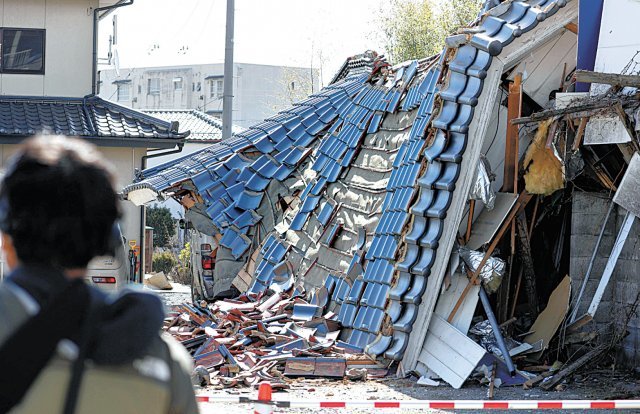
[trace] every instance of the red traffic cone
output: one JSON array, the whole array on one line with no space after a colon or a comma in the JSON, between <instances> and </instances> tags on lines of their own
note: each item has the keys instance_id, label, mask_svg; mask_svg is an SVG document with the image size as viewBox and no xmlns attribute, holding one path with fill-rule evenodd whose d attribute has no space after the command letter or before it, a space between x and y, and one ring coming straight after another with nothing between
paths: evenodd
<instances>
[{"instance_id":1,"label":"red traffic cone","mask_svg":"<svg viewBox=\"0 0 640 414\"><path fill-rule=\"evenodd\" d=\"M272 406L270 403L272 400L272 388L270 382L263 382L259 384L258 399L259 402L255 402L254 414L272 414L273 412ZM262 402L266 402L266 404L260 403Z\"/></svg>"}]
</instances>

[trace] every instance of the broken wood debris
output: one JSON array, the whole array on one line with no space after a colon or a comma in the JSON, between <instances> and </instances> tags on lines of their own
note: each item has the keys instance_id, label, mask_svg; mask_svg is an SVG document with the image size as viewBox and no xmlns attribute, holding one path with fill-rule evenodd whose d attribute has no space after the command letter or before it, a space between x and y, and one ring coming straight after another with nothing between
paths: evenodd
<instances>
[{"instance_id":1,"label":"broken wood debris","mask_svg":"<svg viewBox=\"0 0 640 414\"><path fill-rule=\"evenodd\" d=\"M333 318L333 313L322 314L324 308L307 302L302 292L292 287L288 292L255 295L244 294L235 299L225 299L201 306L182 304L174 307L166 319L164 329L178 340L193 356L196 367L194 377L196 382L223 388L253 386L262 381L269 381L281 387L287 387L290 381L288 377L304 376L313 377L358 379L384 377L388 371L386 366L373 360L362 352L338 339L341 327Z\"/></svg>"}]
</instances>

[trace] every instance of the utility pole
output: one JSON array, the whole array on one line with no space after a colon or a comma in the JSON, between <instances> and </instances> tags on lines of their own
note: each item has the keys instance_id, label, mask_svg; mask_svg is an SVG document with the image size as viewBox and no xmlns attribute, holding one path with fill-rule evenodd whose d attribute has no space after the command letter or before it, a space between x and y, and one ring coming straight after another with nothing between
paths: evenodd
<instances>
[{"instance_id":1,"label":"utility pole","mask_svg":"<svg viewBox=\"0 0 640 414\"><path fill-rule=\"evenodd\" d=\"M223 119L222 138L227 139L231 137L232 133L233 111L233 77L234 23L234 18L235 0L227 0L226 27L225 50L224 73L223 108Z\"/></svg>"}]
</instances>

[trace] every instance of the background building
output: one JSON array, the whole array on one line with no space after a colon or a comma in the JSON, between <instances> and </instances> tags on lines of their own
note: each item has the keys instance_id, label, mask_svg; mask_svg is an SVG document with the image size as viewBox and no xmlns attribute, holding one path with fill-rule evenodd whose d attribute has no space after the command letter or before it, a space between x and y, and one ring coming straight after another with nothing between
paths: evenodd
<instances>
[{"instance_id":1,"label":"background building","mask_svg":"<svg viewBox=\"0 0 640 414\"><path fill-rule=\"evenodd\" d=\"M100 88L99 95L104 99L116 101L120 104L136 109L146 110L183 109L196 109L217 117L222 117L222 102L224 84L223 71L223 63L200 65L133 68L115 70L109 69L100 72ZM233 124L242 127L249 127L319 90L319 69L236 63L234 67L234 78Z\"/></svg>"}]
</instances>

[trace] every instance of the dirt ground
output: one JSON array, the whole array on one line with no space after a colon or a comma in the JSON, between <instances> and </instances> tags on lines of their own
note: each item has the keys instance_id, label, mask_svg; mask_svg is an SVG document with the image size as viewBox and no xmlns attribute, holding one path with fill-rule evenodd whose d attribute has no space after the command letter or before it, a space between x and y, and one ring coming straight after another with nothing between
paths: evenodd
<instances>
[{"instance_id":1,"label":"dirt ground","mask_svg":"<svg viewBox=\"0 0 640 414\"><path fill-rule=\"evenodd\" d=\"M284 392L274 393L274 399L291 400L333 400L337 401L358 400L407 400L411 399L430 400L486 400L488 387L470 379L461 390L454 389L444 383L436 387L417 386L415 379L402 379L388 378L380 380L356 381L336 381L320 379L296 379L291 382L290 389ZM602 371L592 371L591 373L579 374L566 384L563 391L546 392L538 388L525 390L521 387L504 387L496 389L494 400L553 400L592 399L629 399L640 398L640 379L630 374L614 374ZM225 413L252 413L253 407L249 404L235 405L229 404L203 403L199 405L203 414ZM251 388L218 390L210 388L196 387L196 394L217 395L237 395L253 398L257 397L257 391ZM325 409L321 410L307 409L275 409L275 412L288 413L332 413L345 412L348 410ZM421 412L439 413L454 412L454 410L422 410ZM370 413L375 410L349 410L353 413ZM567 413L567 410L545 410L545 412ZM464 412L480 412L466 409ZM385 410L389 412L398 412L398 410ZM525 410L520 412L537 412Z\"/></svg>"}]
</instances>

